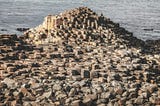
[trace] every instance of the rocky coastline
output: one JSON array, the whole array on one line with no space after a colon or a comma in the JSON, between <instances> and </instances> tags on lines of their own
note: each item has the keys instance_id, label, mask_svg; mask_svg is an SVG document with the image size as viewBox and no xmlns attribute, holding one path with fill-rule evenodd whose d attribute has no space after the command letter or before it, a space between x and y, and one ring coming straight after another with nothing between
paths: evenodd
<instances>
[{"instance_id":1,"label":"rocky coastline","mask_svg":"<svg viewBox=\"0 0 160 106\"><path fill-rule=\"evenodd\" d=\"M112 21L101 14L99 15L86 7L81 7L66 11L58 15L48 15L42 24L34 28L25 31L23 36L11 35L0 35L0 106L153 106L160 105L160 48L160 40L154 41L149 40L147 41L143 41L133 36L132 33L119 26L119 24ZM19 28L23 31L27 29Z\"/></svg>"}]
</instances>

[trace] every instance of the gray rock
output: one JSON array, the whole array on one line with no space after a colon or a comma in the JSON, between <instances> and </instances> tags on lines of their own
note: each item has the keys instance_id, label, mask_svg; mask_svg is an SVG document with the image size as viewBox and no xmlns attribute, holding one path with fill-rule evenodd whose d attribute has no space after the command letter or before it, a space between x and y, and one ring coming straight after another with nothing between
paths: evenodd
<instances>
[{"instance_id":1,"label":"gray rock","mask_svg":"<svg viewBox=\"0 0 160 106\"><path fill-rule=\"evenodd\" d=\"M144 99L141 97L139 97L135 99L134 103L138 105L140 105L144 104Z\"/></svg>"},{"instance_id":2,"label":"gray rock","mask_svg":"<svg viewBox=\"0 0 160 106\"><path fill-rule=\"evenodd\" d=\"M60 93L62 94L57 95L56 99L57 97L57 101L58 100L66 99L67 97L68 96L64 93Z\"/></svg>"},{"instance_id":3,"label":"gray rock","mask_svg":"<svg viewBox=\"0 0 160 106\"><path fill-rule=\"evenodd\" d=\"M115 105L111 102L110 102L106 105L109 106L113 106Z\"/></svg>"},{"instance_id":4,"label":"gray rock","mask_svg":"<svg viewBox=\"0 0 160 106\"><path fill-rule=\"evenodd\" d=\"M62 89L62 88L59 84L55 84L53 87L54 90L58 91Z\"/></svg>"},{"instance_id":5,"label":"gray rock","mask_svg":"<svg viewBox=\"0 0 160 106\"><path fill-rule=\"evenodd\" d=\"M91 94L92 90L91 92L91 88L87 87L82 87L81 90L82 92L87 94Z\"/></svg>"},{"instance_id":6,"label":"gray rock","mask_svg":"<svg viewBox=\"0 0 160 106\"><path fill-rule=\"evenodd\" d=\"M52 91L48 91L50 92L44 92L42 96L42 98L50 98L48 97L52 96Z\"/></svg>"},{"instance_id":7,"label":"gray rock","mask_svg":"<svg viewBox=\"0 0 160 106\"><path fill-rule=\"evenodd\" d=\"M109 99L112 94L109 92L104 92L101 94L101 98L105 99Z\"/></svg>"},{"instance_id":8,"label":"gray rock","mask_svg":"<svg viewBox=\"0 0 160 106\"><path fill-rule=\"evenodd\" d=\"M24 102L23 105L24 106L32 106L32 104L28 102Z\"/></svg>"},{"instance_id":9,"label":"gray rock","mask_svg":"<svg viewBox=\"0 0 160 106\"><path fill-rule=\"evenodd\" d=\"M119 106L118 102L116 102L115 101L114 106Z\"/></svg>"},{"instance_id":10,"label":"gray rock","mask_svg":"<svg viewBox=\"0 0 160 106\"><path fill-rule=\"evenodd\" d=\"M144 92L140 95L144 98L148 98L150 96L150 92L146 91L147 92Z\"/></svg>"},{"instance_id":11,"label":"gray rock","mask_svg":"<svg viewBox=\"0 0 160 106\"><path fill-rule=\"evenodd\" d=\"M126 105L129 106L133 106L133 104L131 100L127 100L129 101L126 101Z\"/></svg>"},{"instance_id":12,"label":"gray rock","mask_svg":"<svg viewBox=\"0 0 160 106\"><path fill-rule=\"evenodd\" d=\"M71 97L76 95L77 92L75 88L72 88L69 93L68 95Z\"/></svg>"},{"instance_id":13,"label":"gray rock","mask_svg":"<svg viewBox=\"0 0 160 106\"><path fill-rule=\"evenodd\" d=\"M106 104L110 101L107 99L98 99L96 103L98 104L102 104L102 103Z\"/></svg>"},{"instance_id":14,"label":"gray rock","mask_svg":"<svg viewBox=\"0 0 160 106\"><path fill-rule=\"evenodd\" d=\"M127 106L134 106L134 105L130 103L130 104L125 105Z\"/></svg>"},{"instance_id":15,"label":"gray rock","mask_svg":"<svg viewBox=\"0 0 160 106\"><path fill-rule=\"evenodd\" d=\"M85 97L90 98L94 101L98 99L98 95L96 94L89 94Z\"/></svg>"},{"instance_id":16,"label":"gray rock","mask_svg":"<svg viewBox=\"0 0 160 106\"><path fill-rule=\"evenodd\" d=\"M91 106L92 102L92 99L87 97L84 97L83 100L83 104L88 105L86 106Z\"/></svg>"},{"instance_id":17,"label":"gray rock","mask_svg":"<svg viewBox=\"0 0 160 106\"><path fill-rule=\"evenodd\" d=\"M137 98L138 95L137 92L131 92L128 97L129 98Z\"/></svg>"},{"instance_id":18,"label":"gray rock","mask_svg":"<svg viewBox=\"0 0 160 106\"><path fill-rule=\"evenodd\" d=\"M74 100L72 99L74 98L70 97L66 99L65 103L70 103Z\"/></svg>"}]
</instances>

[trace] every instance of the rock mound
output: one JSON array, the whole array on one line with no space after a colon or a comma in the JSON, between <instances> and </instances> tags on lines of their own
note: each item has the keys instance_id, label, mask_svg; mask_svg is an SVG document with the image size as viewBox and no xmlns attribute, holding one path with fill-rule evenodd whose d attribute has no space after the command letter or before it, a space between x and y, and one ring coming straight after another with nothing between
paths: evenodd
<instances>
[{"instance_id":1,"label":"rock mound","mask_svg":"<svg viewBox=\"0 0 160 106\"><path fill-rule=\"evenodd\" d=\"M119 39L118 43L119 42L126 44L128 46L140 47L144 46L144 42L141 40L137 39L137 38L132 36L132 33L131 33L127 31L123 28L119 27L119 24L117 23L112 22L109 18L104 17L102 13L100 16L94 12L90 9L86 7L78 7L80 8L73 9L65 12L58 15L51 15L47 16L42 24L35 28L28 30L25 34L29 40L29 42L32 42L36 44L42 44L50 42L56 42L61 40L76 39L83 41L91 42L98 39L102 42L107 42L111 43L116 44L116 39Z\"/></svg>"}]
</instances>

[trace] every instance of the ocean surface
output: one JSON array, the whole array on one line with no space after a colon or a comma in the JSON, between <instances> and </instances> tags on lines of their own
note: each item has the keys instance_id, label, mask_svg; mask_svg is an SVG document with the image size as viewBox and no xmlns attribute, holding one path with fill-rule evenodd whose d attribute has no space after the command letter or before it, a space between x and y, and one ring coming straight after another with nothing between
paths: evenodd
<instances>
[{"instance_id":1,"label":"ocean surface","mask_svg":"<svg viewBox=\"0 0 160 106\"><path fill-rule=\"evenodd\" d=\"M104 15L105 16L109 18L115 22L120 23L121 26L125 28L131 32L133 32L134 36L135 36L144 40L149 39L160 39L160 0L0 0L0 33L2 34L6 33L13 34L21 34L20 32L16 31L16 28L22 28L27 27L31 28L36 26L42 23L45 16L49 14L58 14L66 10L81 6L86 6L99 13L103 13Z\"/></svg>"}]
</instances>

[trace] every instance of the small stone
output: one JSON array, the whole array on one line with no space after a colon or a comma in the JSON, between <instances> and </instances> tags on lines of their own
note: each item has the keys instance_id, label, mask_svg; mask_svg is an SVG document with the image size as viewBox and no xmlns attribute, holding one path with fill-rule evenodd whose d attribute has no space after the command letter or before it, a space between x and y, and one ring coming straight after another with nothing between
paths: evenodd
<instances>
[{"instance_id":1,"label":"small stone","mask_svg":"<svg viewBox=\"0 0 160 106\"><path fill-rule=\"evenodd\" d=\"M97 106L108 106L106 104L100 103L102 104L98 104Z\"/></svg>"},{"instance_id":2,"label":"small stone","mask_svg":"<svg viewBox=\"0 0 160 106\"><path fill-rule=\"evenodd\" d=\"M53 59L56 58L61 58L61 54L51 54L50 53L49 58Z\"/></svg>"},{"instance_id":3,"label":"small stone","mask_svg":"<svg viewBox=\"0 0 160 106\"><path fill-rule=\"evenodd\" d=\"M118 102L119 105L121 106L125 105L127 99L128 98L125 97L121 98Z\"/></svg>"},{"instance_id":4,"label":"small stone","mask_svg":"<svg viewBox=\"0 0 160 106\"><path fill-rule=\"evenodd\" d=\"M17 105L17 101L15 100L11 102L11 106L16 106Z\"/></svg>"},{"instance_id":5,"label":"small stone","mask_svg":"<svg viewBox=\"0 0 160 106\"><path fill-rule=\"evenodd\" d=\"M72 99L74 98L70 97L66 99L65 103L70 103L74 100Z\"/></svg>"},{"instance_id":6,"label":"small stone","mask_svg":"<svg viewBox=\"0 0 160 106\"><path fill-rule=\"evenodd\" d=\"M7 84L8 87L12 87L16 84L15 80L7 78L6 78L2 81L6 84Z\"/></svg>"},{"instance_id":7,"label":"small stone","mask_svg":"<svg viewBox=\"0 0 160 106\"><path fill-rule=\"evenodd\" d=\"M83 93L90 94L92 92L90 88L88 87L82 87L81 90Z\"/></svg>"},{"instance_id":8,"label":"small stone","mask_svg":"<svg viewBox=\"0 0 160 106\"><path fill-rule=\"evenodd\" d=\"M57 97L57 100L61 100L67 97L67 95L63 93L62 92L61 94L57 95L56 99Z\"/></svg>"},{"instance_id":9,"label":"small stone","mask_svg":"<svg viewBox=\"0 0 160 106\"><path fill-rule=\"evenodd\" d=\"M119 106L118 102L116 102L115 101L114 106Z\"/></svg>"},{"instance_id":10,"label":"small stone","mask_svg":"<svg viewBox=\"0 0 160 106\"><path fill-rule=\"evenodd\" d=\"M82 72L83 78L90 78L90 71L88 70L83 70Z\"/></svg>"},{"instance_id":11,"label":"small stone","mask_svg":"<svg viewBox=\"0 0 160 106\"><path fill-rule=\"evenodd\" d=\"M94 101L95 99L96 101L98 97L97 94L88 94L87 97L92 99Z\"/></svg>"},{"instance_id":12,"label":"small stone","mask_svg":"<svg viewBox=\"0 0 160 106\"><path fill-rule=\"evenodd\" d=\"M48 98L52 95L52 91L48 91L50 92L44 92L42 96L44 98Z\"/></svg>"},{"instance_id":13,"label":"small stone","mask_svg":"<svg viewBox=\"0 0 160 106\"><path fill-rule=\"evenodd\" d=\"M18 91L14 91L13 94L15 96L16 96L20 93Z\"/></svg>"},{"instance_id":14,"label":"small stone","mask_svg":"<svg viewBox=\"0 0 160 106\"><path fill-rule=\"evenodd\" d=\"M141 97L139 97L135 99L134 103L138 105L142 105L144 103L144 99Z\"/></svg>"},{"instance_id":15,"label":"small stone","mask_svg":"<svg viewBox=\"0 0 160 106\"><path fill-rule=\"evenodd\" d=\"M34 67L40 67L40 64L38 63L32 63L31 66Z\"/></svg>"},{"instance_id":16,"label":"small stone","mask_svg":"<svg viewBox=\"0 0 160 106\"><path fill-rule=\"evenodd\" d=\"M60 103L61 102L57 101L53 103L55 104L52 106L60 106Z\"/></svg>"},{"instance_id":17,"label":"small stone","mask_svg":"<svg viewBox=\"0 0 160 106\"><path fill-rule=\"evenodd\" d=\"M152 96L152 97L149 98L149 101L154 104L159 105L160 105L160 98Z\"/></svg>"},{"instance_id":18,"label":"small stone","mask_svg":"<svg viewBox=\"0 0 160 106\"><path fill-rule=\"evenodd\" d=\"M71 105L72 106L83 106L83 104L81 100L76 100L72 102Z\"/></svg>"},{"instance_id":19,"label":"small stone","mask_svg":"<svg viewBox=\"0 0 160 106\"><path fill-rule=\"evenodd\" d=\"M62 89L62 88L59 84L55 84L53 87L54 90L58 91Z\"/></svg>"},{"instance_id":20,"label":"small stone","mask_svg":"<svg viewBox=\"0 0 160 106\"><path fill-rule=\"evenodd\" d=\"M7 67L7 71L10 72L15 72L16 70L16 68L14 67Z\"/></svg>"},{"instance_id":21,"label":"small stone","mask_svg":"<svg viewBox=\"0 0 160 106\"><path fill-rule=\"evenodd\" d=\"M78 76L72 76L72 79L75 81L81 81L82 79L80 75L76 75Z\"/></svg>"},{"instance_id":22,"label":"small stone","mask_svg":"<svg viewBox=\"0 0 160 106\"><path fill-rule=\"evenodd\" d=\"M115 93L120 94L118 95L122 95L124 91L122 88L117 88L116 90L115 88Z\"/></svg>"},{"instance_id":23,"label":"small stone","mask_svg":"<svg viewBox=\"0 0 160 106\"><path fill-rule=\"evenodd\" d=\"M129 92L135 92L136 90L136 88L132 88L127 91Z\"/></svg>"},{"instance_id":24,"label":"small stone","mask_svg":"<svg viewBox=\"0 0 160 106\"><path fill-rule=\"evenodd\" d=\"M155 103L156 105L160 105L160 98L156 98Z\"/></svg>"},{"instance_id":25,"label":"small stone","mask_svg":"<svg viewBox=\"0 0 160 106\"><path fill-rule=\"evenodd\" d=\"M144 97L142 98L148 98L150 95L151 94L147 91L140 94Z\"/></svg>"},{"instance_id":26,"label":"small stone","mask_svg":"<svg viewBox=\"0 0 160 106\"><path fill-rule=\"evenodd\" d=\"M80 75L80 71L78 70L72 70L72 76L75 76Z\"/></svg>"},{"instance_id":27,"label":"small stone","mask_svg":"<svg viewBox=\"0 0 160 106\"><path fill-rule=\"evenodd\" d=\"M131 98L137 98L138 95L137 92L131 92L128 97Z\"/></svg>"},{"instance_id":28,"label":"small stone","mask_svg":"<svg viewBox=\"0 0 160 106\"><path fill-rule=\"evenodd\" d=\"M69 93L68 95L71 97L71 96L75 96L77 91L76 90L75 88L72 88Z\"/></svg>"},{"instance_id":29,"label":"small stone","mask_svg":"<svg viewBox=\"0 0 160 106\"><path fill-rule=\"evenodd\" d=\"M28 102L24 102L23 105L24 106L32 106L32 104ZM14 105L13 104L13 106L14 106Z\"/></svg>"},{"instance_id":30,"label":"small stone","mask_svg":"<svg viewBox=\"0 0 160 106\"><path fill-rule=\"evenodd\" d=\"M85 104L87 106L91 106L92 102L92 99L88 97L85 97L83 100L83 104Z\"/></svg>"},{"instance_id":31,"label":"small stone","mask_svg":"<svg viewBox=\"0 0 160 106\"><path fill-rule=\"evenodd\" d=\"M100 104L103 103L107 104L109 101L110 100L104 99L98 99L96 102L96 104Z\"/></svg>"},{"instance_id":32,"label":"small stone","mask_svg":"<svg viewBox=\"0 0 160 106\"><path fill-rule=\"evenodd\" d=\"M23 87L19 90L25 95L29 93L27 89Z\"/></svg>"},{"instance_id":33,"label":"small stone","mask_svg":"<svg viewBox=\"0 0 160 106\"><path fill-rule=\"evenodd\" d=\"M114 79L118 81L121 80L121 76L118 74L116 74L112 77L114 77Z\"/></svg>"},{"instance_id":34,"label":"small stone","mask_svg":"<svg viewBox=\"0 0 160 106\"><path fill-rule=\"evenodd\" d=\"M99 72L95 71L92 71L91 74L91 78L99 78L100 75Z\"/></svg>"},{"instance_id":35,"label":"small stone","mask_svg":"<svg viewBox=\"0 0 160 106\"><path fill-rule=\"evenodd\" d=\"M150 93L152 93L158 90L158 86L156 85L151 85L148 90L149 90Z\"/></svg>"},{"instance_id":36,"label":"small stone","mask_svg":"<svg viewBox=\"0 0 160 106\"><path fill-rule=\"evenodd\" d=\"M109 106L113 106L115 105L111 102L110 102L106 105Z\"/></svg>"},{"instance_id":37,"label":"small stone","mask_svg":"<svg viewBox=\"0 0 160 106\"><path fill-rule=\"evenodd\" d=\"M110 92L104 92L101 94L101 98L108 99L110 98L111 94Z\"/></svg>"}]
</instances>

